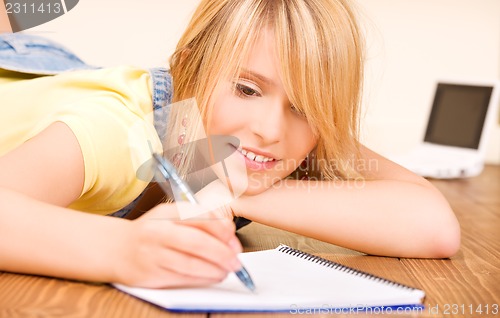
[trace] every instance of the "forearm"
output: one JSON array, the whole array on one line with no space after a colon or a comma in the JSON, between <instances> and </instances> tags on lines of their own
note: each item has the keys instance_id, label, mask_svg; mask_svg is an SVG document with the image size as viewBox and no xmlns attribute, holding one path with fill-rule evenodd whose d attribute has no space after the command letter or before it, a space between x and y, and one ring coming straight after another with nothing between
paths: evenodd
<instances>
[{"instance_id":1,"label":"forearm","mask_svg":"<svg viewBox=\"0 0 500 318\"><path fill-rule=\"evenodd\" d=\"M390 181L326 182L285 180L258 196L245 196L236 200L233 208L236 214L258 222L370 254L403 257L448 257L455 253L458 247L460 238L459 225L447 202L438 191L431 186L399 181Z\"/></svg>"},{"instance_id":2,"label":"forearm","mask_svg":"<svg viewBox=\"0 0 500 318\"><path fill-rule=\"evenodd\" d=\"M0 243L0 270L44 275L93 281L113 281L113 253L129 222L125 220L82 213L37 201L16 192L0 188L0 232L2 236Z\"/></svg>"}]
</instances>

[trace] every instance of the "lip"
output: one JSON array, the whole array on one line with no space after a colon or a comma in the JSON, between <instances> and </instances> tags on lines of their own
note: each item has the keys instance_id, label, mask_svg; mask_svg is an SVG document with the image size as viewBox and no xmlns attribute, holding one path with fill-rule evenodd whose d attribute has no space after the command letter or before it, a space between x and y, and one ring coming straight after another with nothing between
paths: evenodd
<instances>
[{"instance_id":1,"label":"lip","mask_svg":"<svg viewBox=\"0 0 500 318\"><path fill-rule=\"evenodd\" d=\"M272 169L280 160L281 159L276 159L274 155L268 152L260 151L253 148L242 147L243 150L249 151L255 154L256 155L260 155L265 157L274 159L273 161L263 162L257 162L253 160L251 160L244 155L235 147L235 151L245 159L245 163L247 168L254 171L260 171Z\"/></svg>"}]
</instances>

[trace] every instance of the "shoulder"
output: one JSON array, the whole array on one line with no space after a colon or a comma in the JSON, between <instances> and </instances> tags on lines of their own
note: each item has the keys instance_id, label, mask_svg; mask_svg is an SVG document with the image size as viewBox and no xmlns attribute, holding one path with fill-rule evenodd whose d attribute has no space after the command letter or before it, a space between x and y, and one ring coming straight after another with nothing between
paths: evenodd
<instances>
[{"instance_id":1,"label":"shoulder","mask_svg":"<svg viewBox=\"0 0 500 318\"><path fill-rule=\"evenodd\" d=\"M72 85L73 86L79 86L83 89L94 90L110 90L124 95L141 93L145 90L151 93L151 88L152 84L150 71L146 69L132 66L115 66L113 67L109 67L97 69L66 72L54 76L56 82L64 83L64 86Z\"/></svg>"}]
</instances>

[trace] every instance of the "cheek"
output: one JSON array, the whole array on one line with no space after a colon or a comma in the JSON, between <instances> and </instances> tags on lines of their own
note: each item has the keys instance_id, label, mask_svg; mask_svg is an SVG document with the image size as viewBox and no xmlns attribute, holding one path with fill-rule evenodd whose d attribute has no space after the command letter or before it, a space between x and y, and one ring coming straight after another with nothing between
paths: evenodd
<instances>
[{"instance_id":1,"label":"cheek","mask_svg":"<svg viewBox=\"0 0 500 318\"><path fill-rule=\"evenodd\" d=\"M273 170L269 172L267 177L275 178L276 177L285 178L297 169L310 152L314 149L317 141L308 124L303 120L295 120L289 123L293 128L288 131L286 135L285 141L282 148L286 150L283 153L283 159Z\"/></svg>"},{"instance_id":2,"label":"cheek","mask_svg":"<svg viewBox=\"0 0 500 318\"><path fill-rule=\"evenodd\" d=\"M240 111L237 111L237 105L235 100L230 96L222 96L215 101L211 115L208 121L209 123L209 134L216 135L232 135L242 124L244 117Z\"/></svg>"},{"instance_id":3,"label":"cheek","mask_svg":"<svg viewBox=\"0 0 500 318\"><path fill-rule=\"evenodd\" d=\"M317 139L314 135L310 127L305 120L298 120L292 125L293 129L290 130L288 140L289 138L289 144L290 158L300 159L304 159L315 146L317 142Z\"/></svg>"}]
</instances>

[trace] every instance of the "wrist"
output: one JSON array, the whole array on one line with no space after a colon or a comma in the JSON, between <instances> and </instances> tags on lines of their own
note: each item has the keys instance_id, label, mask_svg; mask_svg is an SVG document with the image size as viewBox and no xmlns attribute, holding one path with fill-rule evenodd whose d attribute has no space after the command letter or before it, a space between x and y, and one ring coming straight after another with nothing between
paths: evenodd
<instances>
[{"instance_id":1,"label":"wrist","mask_svg":"<svg viewBox=\"0 0 500 318\"><path fill-rule=\"evenodd\" d=\"M246 206L246 201L248 201L248 197L245 195L243 195L236 198L230 202L230 210L232 211L233 217L238 217L247 218L245 211L247 211L248 210L244 207Z\"/></svg>"},{"instance_id":2,"label":"wrist","mask_svg":"<svg viewBox=\"0 0 500 318\"><path fill-rule=\"evenodd\" d=\"M118 220L113 226L108 236L107 252L109 253L106 257L107 261L103 263L104 267L103 272L105 273L106 281L113 283L125 283L127 272L127 264L130 260L128 255L134 244L134 223L133 221L122 219L124 220Z\"/></svg>"},{"instance_id":3,"label":"wrist","mask_svg":"<svg viewBox=\"0 0 500 318\"><path fill-rule=\"evenodd\" d=\"M231 208L234 216L243 218L255 221L260 220L265 213L266 212L273 209L271 206L276 203L273 199L272 201L273 195L271 192L272 189L268 189L265 191L257 194L249 195L244 194L232 200L231 204Z\"/></svg>"}]
</instances>

